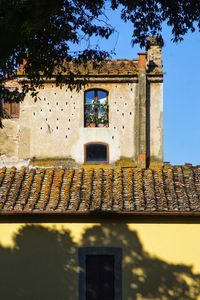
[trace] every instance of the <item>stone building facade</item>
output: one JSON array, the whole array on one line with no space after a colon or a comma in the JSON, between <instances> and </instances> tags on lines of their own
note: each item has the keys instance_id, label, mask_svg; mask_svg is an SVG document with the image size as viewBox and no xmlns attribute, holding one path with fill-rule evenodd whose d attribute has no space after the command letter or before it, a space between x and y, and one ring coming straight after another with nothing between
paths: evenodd
<instances>
[{"instance_id":1,"label":"stone building facade","mask_svg":"<svg viewBox=\"0 0 200 300\"><path fill-rule=\"evenodd\" d=\"M163 81L161 47L155 39L150 38L148 44L146 53L139 53L138 59L128 60L121 59L108 61L99 69L95 68L90 64L81 70L83 76L87 76L87 84L79 91L71 91L64 86L60 89L52 79L45 83L44 88L39 90L38 99L36 103L29 93L19 107L6 107L6 102L4 106L12 117L3 121L4 128L0 132L0 165L16 164L22 161L26 164L43 160L56 160L66 164L101 163L118 164L122 161L129 165L147 166L151 163L162 162L163 158L162 123L162 103ZM107 118L95 124L87 124L86 118L88 104L99 121L102 116L102 109L95 106L95 101L104 106L103 116Z\"/></svg>"}]
</instances>

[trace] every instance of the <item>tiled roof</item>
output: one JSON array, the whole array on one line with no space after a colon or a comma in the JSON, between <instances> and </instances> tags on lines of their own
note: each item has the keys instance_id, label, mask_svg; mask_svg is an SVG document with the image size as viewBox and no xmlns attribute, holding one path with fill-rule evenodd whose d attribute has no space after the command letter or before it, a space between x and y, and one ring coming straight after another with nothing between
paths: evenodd
<instances>
[{"instance_id":1,"label":"tiled roof","mask_svg":"<svg viewBox=\"0 0 200 300\"><path fill-rule=\"evenodd\" d=\"M132 75L137 74L138 68L138 60L136 59L132 60L124 59L118 59L114 60L109 60L102 63L98 65L91 62L84 63L80 64L70 63L66 64L65 66L68 71L71 71L76 74L87 75L100 75L104 76L109 75Z\"/></svg>"},{"instance_id":2,"label":"tiled roof","mask_svg":"<svg viewBox=\"0 0 200 300\"><path fill-rule=\"evenodd\" d=\"M80 168L76 169L42 168L33 169L25 168L18 169L14 168L4 168L0 169L0 214L36 213L48 213L52 214L63 213L76 214L95 211L101 213L139 213L143 214L148 213L156 214L189 212L194 213L200 212L200 166L194 167L185 165L176 167L166 166L154 170L148 169L111 167L99 168Z\"/></svg>"}]
</instances>

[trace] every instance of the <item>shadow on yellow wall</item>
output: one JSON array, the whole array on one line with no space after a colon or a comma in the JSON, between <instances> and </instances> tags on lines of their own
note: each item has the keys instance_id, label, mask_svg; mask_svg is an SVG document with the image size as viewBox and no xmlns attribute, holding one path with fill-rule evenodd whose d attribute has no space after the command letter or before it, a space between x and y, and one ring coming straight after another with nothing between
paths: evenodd
<instances>
[{"instance_id":1,"label":"shadow on yellow wall","mask_svg":"<svg viewBox=\"0 0 200 300\"><path fill-rule=\"evenodd\" d=\"M41 300L75 300L78 296L78 282L77 247L82 246L112 246L122 247L123 251L123 299L127 300L140 299L153 299L178 300L183 299L192 300L196 300L200 292L200 274L194 274L190 266L171 264L152 256L144 250L136 231L132 231L128 229L127 225L118 225L105 224L101 225L94 225L92 228L86 229L82 236L81 242L77 245L72 239L69 231L45 228L39 225L24 225L14 237L14 248L0 246L0 295L2 300Z\"/></svg>"}]
</instances>

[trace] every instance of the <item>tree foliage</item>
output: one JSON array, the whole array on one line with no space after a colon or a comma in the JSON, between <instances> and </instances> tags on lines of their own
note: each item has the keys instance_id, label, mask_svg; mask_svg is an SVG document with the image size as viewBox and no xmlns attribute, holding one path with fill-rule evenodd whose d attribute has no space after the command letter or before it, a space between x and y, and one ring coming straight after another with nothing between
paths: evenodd
<instances>
[{"instance_id":1,"label":"tree foliage","mask_svg":"<svg viewBox=\"0 0 200 300\"><path fill-rule=\"evenodd\" d=\"M20 65L23 65L26 75L29 80L29 85L24 81L22 85L23 89L22 97L26 93L28 89L40 86L45 78L51 78L53 73L58 84L64 82L73 86L74 82L74 76L73 72L69 73L65 78L61 75L67 71L67 65L62 62L73 62L78 64L91 60L95 63L109 58L110 53L99 48L98 44L91 46L90 39L94 37L108 39L115 30L109 22L109 10L120 10L122 20L129 22L133 29L132 42L144 46L146 41L146 37L150 35L157 36L162 35L162 25L164 21L172 28L172 38L174 42L181 41L188 30L195 31L195 29L200 29L200 0L194 0L96 0L94 1L88 0L0 0L0 36L1 40L0 51L0 88L5 92L4 82L9 79L15 78ZM85 49L80 51L79 46L82 40L87 41ZM16 96L16 91L12 91L12 95ZM72 51L72 46L78 50ZM17 92L17 96L21 95Z\"/></svg>"}]
</instances>

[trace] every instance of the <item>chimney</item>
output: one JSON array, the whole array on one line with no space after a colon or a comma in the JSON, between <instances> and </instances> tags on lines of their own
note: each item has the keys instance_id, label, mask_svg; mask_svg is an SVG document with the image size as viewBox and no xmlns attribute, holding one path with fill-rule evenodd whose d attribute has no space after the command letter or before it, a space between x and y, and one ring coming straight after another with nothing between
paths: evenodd
<instances>
[{"instance_id":1,"label":"chimney","mask_svg":"<svg viewBox=\"0 0 200 300\"><path fill-rule=\"evenodd\" d=\"M141 71L146 70L147 66L147 64L146 60L147 54L145 53L138 53L138 70Z\"/></svg>"},{"instance_id":2,"label":"chimney","mask_svg":"<svg viewBox=\"0 0 200 300\"><path fill-rule=\"evenodd\" d=\"M149 36L148 38L147 36L147 42L146 46L147 58L148 71L151 72L162 73L162 53L163 39L160 37L153 37Z\"/></svg>"}]
</instances>

